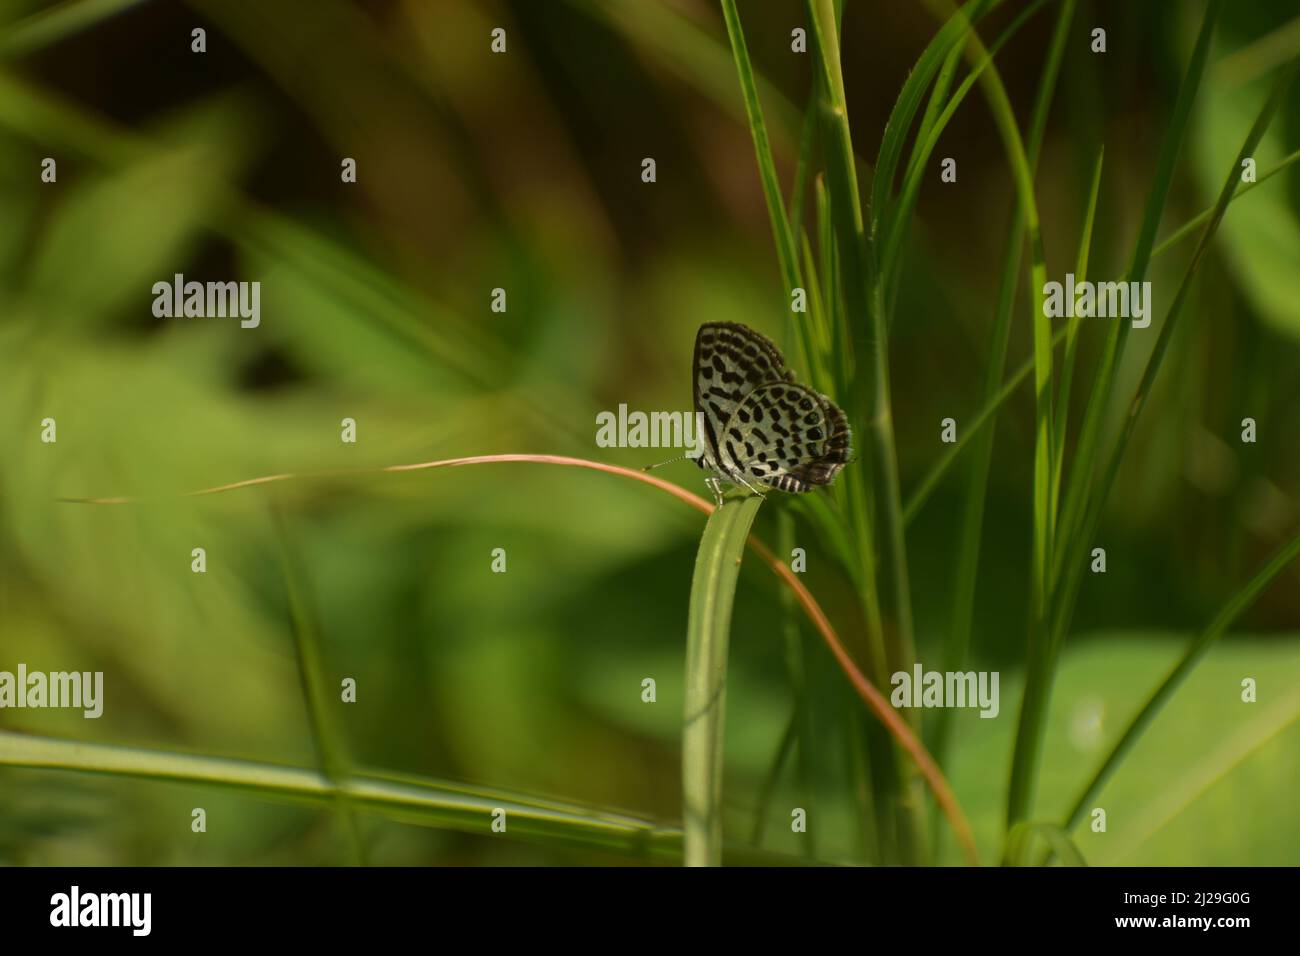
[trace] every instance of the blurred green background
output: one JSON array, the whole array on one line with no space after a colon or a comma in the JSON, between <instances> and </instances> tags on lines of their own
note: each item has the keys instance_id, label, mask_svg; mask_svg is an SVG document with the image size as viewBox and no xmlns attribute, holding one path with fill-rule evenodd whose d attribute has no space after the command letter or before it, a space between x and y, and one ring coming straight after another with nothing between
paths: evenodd
<instances>
[{"instance_id":1,"label":"blurred green background","mask_svg":"<svg viewBox=\"0 0 1300 956\"><path fill-rule=\"evenodd\" d=\"M691 341L704 320L741 321L781 339L787 310L721 13L705 0L128 2L0 0L0 670L104 670L104 717L52 710L0 710L0 730L307 767L319 765L295 655L282 549L297 555L304 601L317 625L330 714L351 765L614 808L670 826L680 821L679 732L687 597L702 515L641 484L594 472L521 464L298 480L190 500L177 493L278 472L317 472L503 452L563 453L640 468L671 453L595 447L596 413L617 408L689 410ZM1300 519L1300 178L1292 168L1232 205L1102 524L1109 571L1087 579L1053 701L1037 809L1054 819L1188 640ZM1292 568L1205 660L1100 796L1110 830L1077 835L1089 863L1300 864L1300 578ZM1113 277L1124 268L1202 3L1082 3L1037 175L1050 278L1070 270L1096 147L1107 145L1092 274ZM958 157L958 184L925 183L893 330L894 409L905 493L940 455L939 419L974 415L1012 189L988 108L972 95L945 132L937 155ZM37 864L346 863L354 860L338 813L229 790L0 766L0 862ZM1027 389L1000 415L976 613L975 666L1002 672L1000 719L957 713L949 773L987 859L996 858L1024 647L1034 409ZM852 760L866 714L809 628L803 628L817 747L780 775L763 846L849 863L863 856ZM1160 235L1210 205L1276 62L1300 49L1294 2L1228 5ZM756 561L746 561L736 601L727 715L727 839L744 844L792 706L777 581ZM858 153L873 157L895 94L937 25L923 4L847 0L842 31L848 100ZM387 864L617 864L625 855L423 826L360 814L367 860ZM789 49L800 3L740 3L784 183L789 184L810 80L808 58ZM908 533L921 660L936 660L947 622L961 490L946 481ZM178 272L190 279L261 281L261 327L244 330L234 320L153 318L151 285ZM801 519L795 540L809 551L807 582L852 650L862 635L848 581ZM1028 114L1051 20L1039 14L997 59L1020 118ZM1262 170L1300 145L1300 98L1292 94L1257 157ZM1157 320L1167 306L1191 245L1153 263ZM1122 371L1121 392L1132 392L1146 355L1135 341ZM1014 320L1011 368L1031 351L1023 308ZM659 473L704 495L700 472L682 462ZM133 506L70 504L57 497L152 496ZM1009 2L980 31L992 37L1024 4ZM810 835L788 833L793 806L810 810ZM1087 52L1089 30L1108 29L1105 56ZM756 531L775 541L774 494ZM1259 681L1259 703L1239 702L1242 677ZM342 677L357 679L357 703L337 702ZM341 158L357 159L358 183L340 183ZM1244 416L1258 421L1258 444L1239 442ZM57 419L58 444L39 442L44 417ZM358 421L356 445L338 440L343 417ZM208 833L189 831L195 806L208 809ZM190 573L193 547L207 549L207 574ZM42 158L57 159L58 183L40 182ZM492 549L507 550L508 573L491 573ZM508 32L504 56L488 49L494 27ZM207 53L190 52L193 28L207 29ZM642 158L656 158L657 183L641 182ZM643 678L657 680L657 703L641 702ZM507 290L507 312L489 309L496 287ZM958 860L947 836L939 860Z\"/></svg>"}]
</instances>

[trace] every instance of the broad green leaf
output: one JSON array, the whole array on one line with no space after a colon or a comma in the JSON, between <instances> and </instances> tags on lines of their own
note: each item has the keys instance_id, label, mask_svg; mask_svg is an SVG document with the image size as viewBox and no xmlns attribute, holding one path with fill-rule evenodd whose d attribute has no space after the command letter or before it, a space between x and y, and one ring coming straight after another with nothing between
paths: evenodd
<instances>
[{"instance_id":1,"label":"broad green leaf","mask_svg":"<svg viewBox=\"0 0 1300 956\"><path fill-rule=\"evenodd\" d=\"M1293 689L1300 685L1300 634L1233 636L1211 649L1142 735L1070 835L1089 864L1217 866L1249 860L1258 865L1296 865L1300 859L1300 818L1293 811L1292 795L1300 788L1300 763L1293 758L1300 745L1300 700ZM1112 632L1079 636L1063 651L1045 731L1037 814L1042 819L1058 820L1155 686L1184 652L1188 637L1174 633ZM975 711L956 713L949 771L955 791L970 815L982 855L997 856L1001 850L1000 804L1005 784L987 768L1005 766L1014 729L1014 701L1018 698L1021 674L1003 672L1000 681L1001 712L996 719L980 719ZM1250 676L1258 682L1258 703L1242 702L1242 680ZM1092 808L1106 810L1106 833L1092 831ZM945 862L957 862L955 850L948 847Z\"/></svg>"}]
</instances>

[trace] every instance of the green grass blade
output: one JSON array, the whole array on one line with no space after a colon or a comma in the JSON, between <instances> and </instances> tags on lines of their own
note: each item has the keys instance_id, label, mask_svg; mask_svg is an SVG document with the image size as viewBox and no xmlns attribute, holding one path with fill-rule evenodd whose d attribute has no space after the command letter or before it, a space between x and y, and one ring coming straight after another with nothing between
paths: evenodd
<instances>
[{"instance_id":1,"label":"green grass blade","mask_svg":"<svg viewBox=\"0 0 1300 956\"><path fill-rule=\"evenodd\" d=\"M763 192L773 233L786 293L800 284L796 244L784 204L756 84L735 0L720 0L733 56L735 61L759 170Z\"/></svg>"},{"instance_id":2,"label":"green grass blade","mask_svg":"<svg viewBox=\"0 0 1300 956\"><path fill-rule=\"evenodd\" d=\"M1064 562L1071 559L1080 540L1080 524L1083 519L1106 407L1128 332L1128 322L1113 322L1108 331L1085 411L1065 494L1061 518L1061 540L1065 543L1054 556L1053 584L1059 588ZM1215 26L1222 9L1222 0L1210 0L1176 101L1174 113L1162 144L1155 175L1126 281L1143 281L1158 226L1172 182L1175 167L1188 126L1192 105L1204 74ZM1082 568L1082 562L1074 561L1070 568Z\"/></svg>"},{"instance_id":3,"label":"green grass blade","mask_svg":"<svg viewBox=\"0 0 1300 956\"><path fill-rule=\"evenodd\" d=\"M687 635L684 721L682 746L684 863L689 866L715 866L721 864L723 742L727 656L732 607L739 568L752 522L763 499L755 495L729 499L709 516L701 540L692 584Z\"/></svg>"},{"instance_id":4,"label":"green grass blade","mask_svg":"<svg viewBox=\"0 0 1300 956\"><path fill-rule=\"evenodd\" d=\"M915 152L919 145L927 141L942 111L949 100L949 96L958 66L962 59L962 49L959 42L954 44L943 61L932 89L913 144L913 153L905 167L915 165Z\"/></svg>"},{"instance_id":5,"label":"green grass blade","mask_svg":"<svg viewBox=\"0 0 1300 956\"><path fill-rule=\"evenodd\" d=\"M1078 848L1065 830L1053 824L1045 822L1022 822L1013 827L1008 835L1007 861L1009 865L1020 866L1028 864L1034 836L1042 836L1053 852L1062 858L1068 866L1083 867L1087 864Z\"/></svg>"},{"instance_id":6,"label":"green grass blade","mask_svg":"<svg viewBox=\"0 0 1300 956\"><path fill-rule=\"evenodd\" d=\"M1210 0L1197 39L1184 81L1181 85L1170 127L1162 147L1152 192L1142 223L1129 271L1131 279L1140 280L1144 277L1149 263L1164 204L1171 186L1180 148L1188 127L1191 110L1203 76L1214 31L1224 5L1224 0Z\"/></svg>"},{"instance_id":7,"label":"green grass blade","mask_svg":"<svg viewBox=\"0 0 1300 956\"><path fill-rule=\"evenodd\" d=\"M744 114L736 110L734 60L720 37L674 6L660 3L611 3L606 0L569 0L571 6L594 21L605 25L632 45L652 53L657 64L697 90L722 111L743 120ZM800 113L797 105L786 97L781 89L760 74L754 74L763 100L768 104L775 131L793 140L800 128Z\"/></svg>"},{"instance_id":8,"label":"green grass blade","mask_svg":"<svg viewBox=\"0 0 1300 956\"><path fill-rule=\"evenodd\" d=\"M890 212L893 183L908 132L930 81L965 35L985 15L999 4L1002 0L973 0L962 8L962 14L949 19L930 42L912 69L892 109L885 128L877 157L872 187L870 223L873 240L882 235L882 227Z\"/></svg>"},{"instance_id":9,"label":"green grass blade","mask_svg":"<svg viewBox=\"0 0 1300 956\"><path fill-rule=\"evenodd\" d=\"M1128 329L1128 322L1113 322L1087 406L1064 509L1061 530L1049 528L1064 545L1035 550L1035 599L1027 672L1020 710L1007 807L1007 829L1030 814L1051 690L1061 617L1057 585L1063 560L1077 551L1091 472L1104 409ZM1208 54L1213 30L1222 6L1221 0L1210 0L1161 151L1156 175L1129 270L1129 279L1139 282L1145 274L1161 212L1171 185L1176 162ZM1051 456L1040 448L1036 457L1035 524L1050 522L1050 467L1048 471L1047 501L1039 501L1039 465ZM1068 566L1072 582L1079 582L1084 562L1075 559ZM1044 515L1039 510L1045 503L1049 509ZM1041 316L1041 299L1036 307Z\"/></svg>"},{"instance_id":10,"label":"green grass blade","mask_svg":"<svg viewBox=\"0 0 1300 956\"><path fill-rule=\"evenodd\" d=\"M1152 258L1159 256L1195 233L1198 227L1209 221L1214 211L1214 207L1210 206L1195 217L1173 232L1153 249ZM1255 182L1243 183L1233 196L1233 201L1247 194L1269 179L1281 172L1300 160L1300 150L1296 150L1268 169L1259 173Z\"/></svg>"},{"instance_id":11,"label":"green grass blade","mask_svg":"<svg viewBox=\"0 0 1300 956\"><path fill-rule=\"evenodd\" d=\"M1068 320L1064 360L1058 389L1057 412L1055 431L1057 446L1054 458L1054 472L1052 482L1052 505L1053 515L1057 511L1069 416L1069 407L1073 374L1076 360L1078 333L1082 318L1075 313ZM1097 204L1104 158L1104 146L1098 152L1085 209L1085 214L1074 271L1076 285L1086 280Z\"/></svg>"},{"instance_id":12,"label":"green grass blade","mask_svg":"<svg viewBox=\"0 0 1300 956\"><path fill-rule=\"evenodd\" d=\"M807 312L801 318L792 312L790 325L793 330L791 337L799 337L802 351L813 350L805 359L810 384L819 391L829 395L838 395L835 371L832 366L836 359L833 347L833 325L827 305L823 299L820 284L816 279L818 268L806 233L801 233L801 249L804 267L804 274L814 281L806 282L807 302Z\"/></svg>"},{"instance_id":13,"label":"green grass blade","mask_svg":"<svg viewBox=\"0 0 1300 956\"><path fill-rule=\"evenodd\" d=\"M491 835L492 811L498 808L506 810L507 830L500 838L545 846L569 846L618 854L633 860L672 862L682 857L682 830L633 815L496 788L471 787L407 775L376 773L354 774L333 784L319 771L250 761L58 739L0 730L0 767L81 773L107 777L211 787L304 806L330 807L343 797L356 807L394 821L476 835ZM728 843L723 849L723 861L746 865L796 865L807 861L791 856Z\"/></svg>"},{"instance_id":14,"label":"green grass blade","mask_svg":"<svg viewBox=\"0 0 1300 956\"><path fill-rule=\"evenodd\" d=\"M957 442L947 448L908 497L904 511L905 521L910 524L951 469L964 449L971 446L973 439L989 424L995 420L997 411L1030 377L1033 371L1032 359L1019 366L1005 381L997 393L959 433ZM1152 250L1152 259L1167 252L1195 232L1196 227L1208 222L1215 210L1212 205L1180 227ZM1258 182L1241 185L1229 201L1234 202L1264 181L1300 161L1299 149L1259 176ZM1057 348L1065 339L1068 329L1063 327L1054 335L1053 346Z\"/></svg>"},{"instance_id":15,"label":"green grass blade","mask_svg":"<svg viewBox=\"0 0 1300 956\"><path fill-rule=\"evenodd\" d=\"M849 530L846 526L846 517L840 510L836 509L826 497L813 494L795 498L782 504L793 512L804 515L816 528L821 535L820 542L844 569L857 586L861 583L856 578L857 565Z\"/></svg>"},{"instance_id":16,"label":"green grass blade","mask_svg":"<svg viewBox=\"0 0 1300 956\"><path fill-rule=\"evenodd\" d=\"M789 310L792 290L803 285L795 236L783 202L782 193L758 95L758 89L736 6L735 0L720 0L739 80L759 171L762 188L775 243L784 289L786 315ZM803 321L792 320L811 373L816 366L819 354L814 345L806 313ZM811 145L811 127L804 138ZM814 387L821 387L821 383L813 379Z\"/></svg>"},{"instance_id":17,"label":"green grass blade","mask_svg":"<svg viewBox=\"0 0 1300 956\"><path fill-rule=\"evenodd\" d=\"M803 231L808 178L811 170L817 139L817 132L819 125L817 115L819 92L814 85L805 111L803 126L800 138L800 147L791 191L789 220L792 230L797 234Z\"/></svg>"},{"instance_id":18,"label":"green grass blade","mask_svg":"<svg viewBox=\"0 0 1300 956\"><path fill-rule=\"evenodd\" d=\"M822 285L818 278L820 272L807 232L800 232L800 248L803 259L804 274L811 280L807 283L808 301L807 321L813 333L813 346L817 351L816 362L828 384L823 390L835 390L839 386L834 371L826 364L834 360L835 330L828 302L823 298Z\"/></svg>"},{"instance_id":19,"label":"green grass blade","mask_svg":"<svg viewBox=\"0 0 1300 956\"><path fill-rule=\"evenodd\" d=\"M800 702L796 699L791 714L759 791L753 831L750 842L755 847L760 846L770 810L771 802L782 772L791 754L795 749L800 720L799 715Z\"/></svg>"},{"instance_id":20,"label":"green grass blade","mask_svg":"<svg viewBox=\"0 0 1300 956\"><path fill-rule=\"evenodd\" d=\"M83 32L147 0L65 0L65 2L43 9L5 27L3 38L0 42L0 54L9 57L19 57L39 51L69 37Z\"/></svg>"},{"instance_id":21,"label":"green grass blade","mask_svg":"<svg viewBox=\"0 0 1300 956\"><path fill-rule=\"evenodd\" d=\"M1030 670L1041 670L1041 632L1047 616L1048 570L1054 540L1050 509L1050 487L1052 444L1052 329L1043 309L1046 269L1031 167L1009 99L996 67L985 68L988 52L973 32L966 52L975 71L1001 137L1027 231L1031 257L1030 272L1033 327L1036 416L1033 497L1033 547L1031 599ZM1027 779L1033 779L1025 764L1025 734L1018 735L1007 814L1013 822L1022 818L1028 790ZM926 0L942 16L952 5L944 0Z\"/></svg>"},{"instance_id":22,"label":"green grass blade","mask_svg":"<svg viewBox=\"0 0 1300 956\"><path fill-rule=\"evenodd\" d=\"M853 208L845 209L837 193L833 200L826 176L819 176L815 182L816 213L820 267L819 276L837 358L833 367L838 393L853 412L860 407L862 388L854 331L847 318L852 310L866 307L864 252L854 236ZM853 537L853 560L846 566L858 589L859 600L868 624L869 671L879 687L885 678L886 656L874 548L874 528L868 503L870 470L863 468L846 475L842 492ZM827 162L833 164L836 180L845 180L844 190L854 188L855 183L846 172L846 164L852 169L851 142L847 143L847 122L841 126L834 112L831 71L814 47L815 65L814 89L821 95L818 101L819 118L833 135L823 134ZM806 5L815 44L819 22L810 3ZM854 269L855 282L846 277L845 269ZM855 220L859 231L862 220Z\"/></svg>"},{"instance_id":23,"label":"green grass blade","mask_svg":"<svg viewBox=\"0 0 1300 956\"><path fill-rule=\"evenodd\" d=\"M1279 74L1240 150L1225 182L1167 314L1135 395L1130 404L1096 490L1080 508L1082 513L1077 522L1078 533L1074 550L1085 545L1094 536L1107 498L1115 480L1126 447L1161 365L1195 274L1240 182L1239 172L1241 160L1252 152L1262 137L1300 66L1298 61ZM1071 620L1082 577L1083 561L1076 561L1063 572L1053 639L1060 645Z\"/></svg>"},{"instance_id":24,"label":"green grass blade","mask_svg":"<svg viewBox=\"0 0 1300 956\"><path fill-rule=\"evenodd\" d=\"M832 215L839 250L840 288L844 291L846 314L863 319L853 332L856 373L852 384L854 404L859 410L859 420L867 423L873 446L871 457L874 484L882 504L875 514L891 586L896 639L890 667L909 666L914 657L911 606L891 409L887 330L881 308L881 291L872 274L856 174L832 3L828 0L807 0L818 66L828 99L824 106Z\"/></svg>"},{"instance_id":25,"label":"green grass blade","mask_svg":"<svg viewBox=\"0 0 1300 956\"><path fill-rule=\"evenodd\" d=\"M829 191L845 314L858 321L852 328L855 373L851 384L850 405L868 432L871 468L852 476L849 490L865 579L875 579L877 567L888 580L879 590L890 597L888 609L873 605L875 594L862 595L869 620L875 612L893 619L885 645L885 665L892 671L910 668L915 658L911 601L891 405L887 318L883 308L883 290L875 272L865 230L843 82L834 4L829 0L806 0L815 56L815 68L825 96L822 113ZM903 860L918 861L924 825L917 768L909 762L900 768L902 780L890 798L897 802L888 808L899 816ZM879 501L873 510L868 504L867 483ZM919 716L914 710L906 716L915 729ZM874 538L861 538L862 532L874 532Z\"/></svg>"},{"instance_id":26,"label":"green grass blade","mask_svg":"<svg viewBox=\"0 0 1300 956\"><path fill-rule=\"evenodd\" d=\"M1269 95L1256 118L1229 171L1209 221L1205 227L1171 304L1136 391L1112 446L1102 477L1090 499L1082 520L1079 541L1088 542L1094 537L1103 510L1141 413L1152 390L1189 295L1193 280L1240 181L1239 171L1244 158L1252 154L1266 131L1300 68L1300 59L1279 73ZM1057 644L1063 640L1077 597L1084 561L1076 561L1067 577L1055 630Z\"/></svg>"},{"instance_id":27,"label":"green grass blade","mask_svg":"<svg viewBox=\"0 0 1300 956\"><path fill-rule=\"evenodd\" d=\"M1037 413L1034 476L1034 606L1042 609L1046 607L1047 557L1051 553L1052 531L1048 506L1051 458L1052 394L1049 385L1052 369L1052 330L1042 307L1046 273L1031 166L1007 93L996 68L991 65L991 56L973 31L966 49L972 65L972 75L978 78L1003 142L1029 240L1031 259L1030 267ZM940 12L951 5L944 0L926 0Z\"/></svg>"},{"instance_id":28,"label":"green grass blade","mask_svg":"<svg viewBox=\"0 0 1300 956\"><path fill-rule=\"evenodd\" d=\"M909 495L904 512L905 521L910 524L916 517L965 449L973 447L976 439L994 421L1001 406L1031 378L1034 370L1034 361L1032 357L1023 362L1004 382L999 390L959 432L956 441L945 450ZM1052 342L1053 348L1059 347L1064 341L1067 333L1066 327L1062 327L1054 334Z\"/></svg>"},{"instance_id":29,"label":"green grass blade","mask_svg":"<svg viewBox=\"0 0 1300 956\"><path fill-rule=\"evenodd\" d=\"M970 90L992 64L997 53L1049 0L1036 0L1019 13L976 62L930 126L924 140L919 140L909 160L902 187L881 233L880 270L891 284L896 280L905 239L922 183L927 173L929 160L943 132ZM955 52L963 52L959 46Z\"/></svg>"},{"instance_id":30,"label":"green grass blade","mask_svg":"<svg viewBox=\"0 0 1300 956\"><path fill-rule=\"evenodd\" d=\"M981 433L972 456L965 498L950 627L944 643L945 667L950 671L963 671L969 655L987 488L995 434L992 428ZM984 374L985 403L997 395L1003 377L1020 270L1025 231L1024 214L1018 205L1003 252L1003 266L991 343ZM1035 173L1068 33L1074 17L1075 0L1066 0L1059 12L1046 57L1027 137L1027 158L1031 170ZM945 755L952 716L950 710L941 710L935 725L934 750L941 761ZM1023 21L1017 21L998 39L1000 44Z\"/></svg>"},{"instance_id":31,"label":"green grass blade","mask_svg":"<svg viewBox=\"0 0 1300 956\"><path fill-rule=\"evenodd\" d=\"M629 815L609 813L502 791L464 787L416 778L395 779L372 775L354 775L333 783L319 771L247 761L64 740L0 731L0 766L72 771L111 776L219 787L308 805L331 806L341 797L388 818L471 833L491 834L492 810L500 806L507 811L507 833L513 836L606 848L639 856L648 854L672 856L681 833Z\"/></svg>"},{"instance_id":32,"label":"green grass blade","mask_svg":"<svg viewBox=\"0 0 1300 956\"><path fill-rule=\"evenodd\" d=\"M916 166L918 150L930 140L932 131L948 100L953 80L962 57L961 43L955 43L944 59L926 105L926 109L918 129L909 160L905 168ZM902 270L898 270L887 283L887 306L891 324L893 319ZM889 235L897 209L891 207L884 211L883 222L880 232L872 235Z\"/></svg>"},{"instance_id":33,"label":"green grass blade","mask_svg":"<svg viewBox=\"0 0 1300 956\"><path fill-rule=\"evenodd\" d=\"M795 735L794 741L799 749L797 766L800 804L812 815L815 797L812 758L814 746L812 723L812 700L808 689L807 668L805 662L809 647L799 625L799 615L794 596L787 588L780 590L786 670L790 683L794 707ZM780 555L790 555L795 545L795 516L789 509L780 509L777 514L777 526ZM816 857L816 840L810 831L803 843L806 857ZM779 768L779 758L770 780L774 785ZM760 826L765 811L760 808Z\"/></svg>"},{"instance_id":34,"label":"green grass blade","mask_svg":"<svg viewBox=\"0 0 1300 956\"><path fill-rule=\"evenodd\" d=\"M290 625L309 728L322 773L334 787L351 772L345 743L334 721L330 719L329 700L321 657L319 619L308 596L308 588L298 552L291 541L282 510L273 499L271 506L271 518L278 544L282 578L284 582ZM348 835L356 862L366 866L367 854L357 815L346 797L340 792L337 807Z\"/></svg>"},{"instance_id":35,"label":"green grass blade","mask_svg":"<svg viewBox=\"0 0 1300 956\"><path fill-rule=\"evenodd\" d=\"M1232 87L1244 85L1284 64L1300 53L1300 16L1297 16L1218 61L1212 69L1212 77L1216 83L1226 87Z\"/></svg>"},{"instance_id":36,"label":"green grass blade","mask_svg":"<svg viewBox=\"0 0 1300 956\"><path fill-rule=\"evenodd\" d=\"M805 184L816 128L817 85L813 89L805 118L792 194L793 228L782 202L779 180L765 126L762 108L735 0L722 0L721 6L739 80L783 280L789 325L798 341L812 386L821 391L828 391L825 358L829 355L828 328L817 282L802 282L795 235L800 229ZM790 594L783 590L790 674L795 700L800 779L806 805L811 795L809 761L810 746L808 707L802 673L802 643ZM720 841L720 776L708 805L717 817L710 825L710 842ZM789 311L789 298L794 287L806 287L808 311L801 316ZM778 517L784 553L789 553L783 542L792 535L792 517L784 511ZM693 838L687 841L692 864L716 862L710 853L703 851L703 859L696 859ZM804 243L810 278L816 276L806 238ZM771 778L773 782L786 753L783 746ZM692 813L692 793L688 787L684 812ZM725 636L721 644L721 673L725 675ZM760 833L765 809L760 805L756 834ZM717 746L720 752L722 715L719 709ZM815 846L811 839L805 842L808 855L815 856ZM720 775L721 754L713 772Z\"/></svg>"},{"instance_id":37,"label":"green grass blade","mask_svg":"<svg viewBox=\"0 0 1300 956\"><path fill-rule=\"evenodd\" d=\"M839 282L838 254L835 243L833 214L831 210L829 193L824 178L819 176L815 184L815 195L818 249L820 253L820 272L808 274L819 276L829 329L829 338L832 344L831 372L836 384L836 395L847 397L850 393L850 386L854 373L852 333L845 316Z\"/></svg>"}]
</instances>

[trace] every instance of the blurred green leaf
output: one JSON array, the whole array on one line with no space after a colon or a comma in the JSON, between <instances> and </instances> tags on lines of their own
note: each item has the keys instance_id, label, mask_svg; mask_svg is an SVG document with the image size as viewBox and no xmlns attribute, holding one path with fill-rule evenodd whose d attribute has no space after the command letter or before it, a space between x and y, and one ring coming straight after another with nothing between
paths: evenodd
<instances>
[{"instance_id":1,"label":"blurred green leaf","mask_svg":"<svg viewBox=\"0 0 1300 956\"><path fill-rule=\"evenodd\" d=\"M1300 789L1300 764L1293 758L1300 744L1295 687L1300 685L1300 635L1290 633L1256 637L1233 637L1211 649L1135 744L1129 756L1089 805L1106 810L1107 832L1093 832L1089 813L1073 833L1078 848L1092 865L1221 866L1248 860L1259 866L1300 864L1300 821L1288 796ZM1187 638L1165 633L1115 632L1076 637L1063 653L1048 718L1037 805L1041 816L1061 818L1087 777L1180 654ZM997 856L1001 848L999 809L1006 783L987 768L1005 766L1014 725L1011 703L1019 694L1020 675L1003 672L1000 689L1002 711L997 719L980 719L974 711L956 714L949 771L952 783L972 819L982 855ZM1243 703L1241 680L1249 676L1258 680L1259 704Z\"/></svg>"},{"instance_id":2,"label":"blurred green leaf","mask_svg":"<svg viewBox=\"0 0 1300 956\"><path fill-rule=\"evenodd\" d=\"M1300 339L1300 217L1281 182L1263 191L1240 200L1219 227L1220 245L1226 263L1254 311L1277 332ZM1240 86L1210 85L1205 89L1203 114L1195 129L1195 172L1203 197L1211 201L1222 187L1223 172L1235 159L1234 147L1243 115L1248 115L1267 93L1268 76L1258 82ZM1285 125L1277 124L1269 128L1253 153L1257 176L1286 155Z\"/></svg>"},{"instance_id":3,"label":"blurred green leaf","mask_svg":"<svg viewBox=\"0 0 1300 956\"><path fill-rule=\"evenodd\" d=\"M222 154L199 148L165 148L153 157L119 171L113 171L63 187L71 192L57 208L30 267L28 294L42 305L47 323L91 325L118 318L118 310L126 310L137 319L152 321L152 285L160 280L171 284L174 273L181 272L196 244L202 222L210 214L218 194L219 169L226 161ZM203 282L208 277L190 276Z\"/></svg>"}]
</instances>

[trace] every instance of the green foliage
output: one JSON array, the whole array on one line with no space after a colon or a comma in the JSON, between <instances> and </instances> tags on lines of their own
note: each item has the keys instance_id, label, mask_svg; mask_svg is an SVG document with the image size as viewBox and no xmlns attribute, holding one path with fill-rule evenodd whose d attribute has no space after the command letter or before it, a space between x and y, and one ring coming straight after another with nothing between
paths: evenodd
<instances>
[{"instance_id":1,"label":"green foliage","mask_svg":"<svg viewBox=\"0 0 1300 956\"><path fill-rule=\"evenodd\" d=\"M885 729L770 571L738 562L749 526L782 560L805 548L804 582L877 692L915 662L1001 672L1002 714L898 712L940 762L986 862L1293 865L1300 635L1294 634L1299 461L1294 440L1300 202L1291 4L1138 4L1098 58L1072 0L929 0L930 22L835 0L694 7L592 1L504 6L511 55L490 55L482 9L321 1L313 35L324 74L275 41L297 23L294 3L194 3L211 22L208 60L196 62L168 6L122 0L14 1L0 21L0 665L105 670L110 704L99 721L53 710L0 711L0 863L964 863L897 729ZM489 466L383 473L382 466L496 452L546 451L640 467L672 453L592 447L597 411L689 407L689 343L704 320L745 322L784 342L795 371L849 411L858 455L827 493L731 501L708 520L641 485L578 469ZM1044 280L1074 274L1156 282L1157 322L1143 334L1086 320L1052 328L1040 308ZM260 329L152 317L149 287L176 274L263 282ZM285 472L312 476L197 498L185 492ZM935 157L960 156L960 188L938 182ZM112 31L122 67L104 84L101 46ZM1078 556L1103 543L1111 570L1091 576ZM191 807L233 824L190 834ZM914 64L863 56L885 37ZM358 184L338 182L339 156L358 158ZM937 420L958 419L957 443L937 442ZM658 183L636 180L644 155L658 158ZM1259 444L1239 443L1239 421L1258 419ZM115 495L142 499L122 506L62 502ZM343 417L359 421L358 445L338 441ZM792 287L808 290L808 312L790 314ZM507 313L487 309L494 287L509 289ZM44 157L58 158L58 183L39 182ZM38 441L45 416L58 419L58 443ZM660 473L698 491L695 468ZM1257 160L1258 182L1239 182L1244 154ZM790 831L791 808L808 811L809 833ZM792 28L808 30L807 55L789 49ZM338 700L341 679L357 680L357 703ZM1258 680L1259 702L1240 700L1243 678ZM188 567L195 546L208 550L205 575ZM508 551L506 574L489 569L494 548Z\"/></svg>"}]
</instances>

